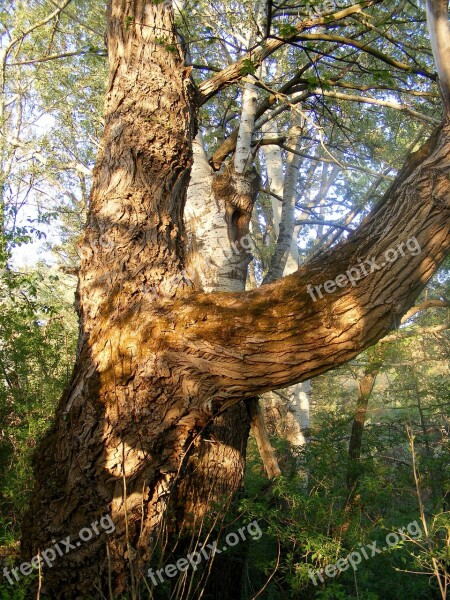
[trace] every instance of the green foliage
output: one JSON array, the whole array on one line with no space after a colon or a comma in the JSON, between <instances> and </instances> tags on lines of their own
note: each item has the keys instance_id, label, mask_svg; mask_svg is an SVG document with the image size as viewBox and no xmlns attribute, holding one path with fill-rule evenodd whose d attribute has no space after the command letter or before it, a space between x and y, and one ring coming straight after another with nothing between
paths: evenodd
<instances>
[{"instance_id":1,"label":"green foliage","mask_svg":"<svg viewBox=\"0 0 450 600\"><path fill-rule=\"evenodd\" d=\"M241 74L244 75L255 75L256 73L256 64L250 59L245 59L242 61Z\"/></svg>"},{"instance_id":2,"label":"green foliage","mask_svg":"<svg viewBox=\"0 0 450 600\"><path fill-rule=\"evenodd\" d=\"M165 37L156 37L154 42L164 47L166 51L173 53L177 51L177 47L172 43L171 44L169 38Z\"/></svg>"},{"instance_id":3,"label":"green foliage","mask_svg":"<svg viewBox=\"0 0 450 600\"><path fill-rule=\"evenodd\" d=\"M278 26L279 37L288 38L298 33L298 29L294 26L288 23L284 23Z\"/></svg>"},{"instance_id":4,"label":"green foliage","mask_svg":"<svg viewBox=\"0 0 450 600\"><path fill-rule=\"evenodd\" d=\"M76 329L76 322L71 302L71 282L41 265L39 271L17 272L6 271L0 279L0 295L2 299L2 309L0 313L0 419L2 425L2 435L0 441L0 477L2 481L2 489L0 495L0 508L3 516L0 525L0 543L12 543L17 536L21 515L27 503L32 486L30 458L37 441L50 424L55 405L69 379L73 360Z\"/></svg>"},{"instance_id":5,"label":"green foliage","mask_svg":"<svg viewBox=\"0 0 450 600\"><path fill-rule=\"evenodd\" d=\"M356 381L364 365L353 360L349 366L313 381L314 411L310 445L295 451L282 439L272 440L288 474L269 486L252 441L246 475L246 495L241 504L242 520L258 519L265 532L263 538L236 550L248 571L246 600L267 584L259 599L426 600L436 597L436 586L425 577L406 572L427 570L433 557L448 565L450 453L448 437L448 371L441 365L448 353L448 337L419 343L411 340L366 352L360 360L384 364L383 386L374 392L364 432L361 457L355 468L359 481L357 502L347 511L348 441L355 408ZM72 306L74 280L63 276L61 270L40 265L15 272L12 261L18 249L57 231L47 246L57 253L59 263L74 268L78 263L77 241L87 213L91 171L103 125L102 105L106 79L106 50L104 44L104 3L76 0L54 21L23 39L9 58L3 97L7 102L2 128L0 188L1 221L0 252L0 480L0 542L12 550L18 539L20 518L32 488L30 458L39 439L50 424L55 405L71 374L77 325ZM302 100L304 153L315 159L299 163L298 204L313 206L317 214L341 219L356 207L361 219L379 199L412 145L423 140L434 125L394 109L320 95L331 90L359 97L399 101L425 117L438 120L441 114L435 83L408 70L398 71L370 54L319 39L291 44L267 59L264 77L255 61L244 58L240 75L260 75L267 87L277 90L301 71L300 89L311 93ZM210 2L187 2L176 23L190 45L193 63L220 69L241 58L249 31L260 43L262 30L255 27L254 2L218 2L212 19ZM354 18L334 30L365 43L392 58L433 71L421 5L406 4L398 14L398 3L384 2L370 13L370 24L394 39L395 44ZM384 540L387 532L419 518L405 427L406 422L414 428L421 485L425 492L433 550L407 542L360 564L357 572L347 571L315 588L307 572L336 562L361 544ZM239 124L241 91L230 86L201 109L201 124L210 154ZM270 263L275 237L271 196L259 195L252 234L256 244L254 272L258 281ZM21 32L54 9L53 2L16 2L13 10L0 8L1 20L11 34ZM279 37L287 39L297 34L288 3L271 24ZM327 228L313 225L300 230L300 248L307 255ZM449 297L449 259L429 290L434 297ZM330 156L352 167L340 170L328 194L320 196L323 183L331 173ZM24 585L0 587L0 598L24 599ZM433 311L414 319L416 325L442 324L441 313ZM279 112L277 125L280 136L286 137L290 126L289 110ZM33 59L74 52L73 56L36 64ZM212 74L206 68L192 71L197 84ZM172 53L177 48L163 35L155 41ZM305 11L321 11L318 2L306 4ZM22 147L5 144L6 137L20 140ZM227 524L233 532L241 525L230 517ZM127 16L125 29L132 27L134 16ZM373 184L382 172L387 174L374 189ZM261 91L260 101L269 99L269 91ZM262 161L258 166L269 184ZM323 19L329 26L333 17Z\"/></svg>"},{"instance_id":6,"label":"green foliage","mask_svg":"<svg viewBox=\"0 0 450 600\"><path fill-rule=\"evenodd\" d=\"M27 584L23 582L18 584L13 587L6 583L0 585L0 600L24 600L27 596Z\"/></svg>"},{"instance_id":7,"label":"green foliage","mask_svg":"<svg viewBox=\"0 0 450 600\"><path fill-rule=\"evenodd\" d=\"M448 572L449 561L450 517L448 502L450 452L447 412L449 371L446 356L447 340L444 336L440 341L432 338L414 339L374 346L351 364L313 380L313 421L310 433L312 441L305 447L294 449L278 438L271 439L285 473L296 473L293 477L281 477L268 486L261 460L253 441L250 446L246 478L247 497L241 503L242 510L252 518L257 518L265 531L265 544L255 544L250 550L249 560L252 577L262 586L270 574L276 570L264 598L275 597L282 589L282 597L295 599L392 600L426 600L439 597L435 578L426 575L433 572L433 560L440 561L440 573ZM355 409L356 383L367 364L376 365L381 371L370 400L358 470L358 486L352 502L348 504L348 443ZM415 431L415 449L420 477L420 493L427 515L430 544L423 539L402 539L388 547L385 536L416 521L423 532L406 425ZM361 561L354 573L351 568L334 577L325 577L316 587L309 575L374 542L384 551ZM423 326L438 322L445 316L437 309L414 318ZM439 274L429 288L432 292L443 275Z\"/></svg>"}]
</instances>

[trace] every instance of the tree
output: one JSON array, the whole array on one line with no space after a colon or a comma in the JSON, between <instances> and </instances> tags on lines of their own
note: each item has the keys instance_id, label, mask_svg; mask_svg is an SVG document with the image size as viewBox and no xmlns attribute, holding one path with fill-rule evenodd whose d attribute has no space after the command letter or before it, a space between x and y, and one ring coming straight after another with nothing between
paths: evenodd
<instances>
[{"instance_id":1,"label":"tree","mask_svg":"<svg viewBox=\"0 0 450 600\"><path fill-rule=\"evenodd\" d=\"M108 18L109 84L105 107L105 128L97 162L83 247L79 287L80 338L72 382L59 404L54 424L36 455L37 486L24 527L23 550L28 558L48 547L52 539L77 538L78 531L108 513L115 523L115 533L107 540L101 535L60 558L58 569L46 572L45 591L55 598L90 594L94 586L117 595L130 586L134 591L157 538L168 495L198 430L218 411L257 394L305 380L345 362L374 343L394 327L445 257L449 247L449 116L421 150L413 155L379 204L346 241L316 257L284 280L246 293L202 293L185 276L185 237L183 217L198 107L224 87L242 78L249 64L240 60L194 89L174 27L172 10L166 3L150 4L137 0L131 6L122 0L111 0ZM269 39L251 54L254 65L288 42L293 42L314 26L328 23L324 16L304 21L285 38ZM323 294L324 282L330 281L369 258L368 275L356 285ZM447 30L433 25L439 3L429 5L432 36L436 39L435 52L445 51ZM421 251L404 257L398 235L404 240L416 239ZM331 15L337 21L374 3L364 2ZM386 269L374 260L395 249L398 259ZM247 207L236 206L230 218L238 223ZM449 89L440 77L444 104L448 101ZM158 291L158 299L145 293L146 285ZM315 296L307 292L309 286L318 291Z\"/></svg>"}]
</instances>

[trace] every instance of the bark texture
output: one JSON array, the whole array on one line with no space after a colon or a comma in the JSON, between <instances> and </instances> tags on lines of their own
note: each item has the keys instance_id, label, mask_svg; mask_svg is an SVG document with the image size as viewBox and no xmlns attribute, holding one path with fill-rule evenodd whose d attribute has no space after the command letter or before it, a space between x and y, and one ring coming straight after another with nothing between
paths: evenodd
<instances>
[{"instance_id":1,"label":"bark texture","mask_svg":"<svg viewBox=\"0 0 450 600\"><path fill-rule=\"evenodd\" d=\"M142 562L149 556L156 537L168 490L180 466L179 458L187 451L194 422L180 422L173 387L163 382L172 379L167 365L156 357L159 335L152 334L142 347L142 327L157 320L162 307L155 305L155 296L164 301L191 288L183 273L185 240L183 213L191 163L195 120L192 101L192 83L173 29L173 12L166 6L137 1L111 0L108 17L109 85L105 106L105 128L95 170L88 221L83 241L78 296L80 324L78 355L71 384L59 406L54 424L36 455L37 487L23 528L23 554L29 557L52 545L51 539L78 538L78 531L108 512L117 526L113 536L100 535L58 559L58 565L46 573L43 592L53 598L76 598L107 591L109 570L114 594L136 584ZM105 547L109 546L109 566ZM163 42L161 31L168 32ZM167 442L172 450L163 450Z\"/></svg>"},{"instance_id":2,"label":"bark texture","mask_svg":"<svg viewBox=\"0 0 450 600\"><path fill-rule=\"evenodd\" d=\"M197 286L207 292L214 291L233 292L244 291L246 282L247 268L251 258L249 247L243 248L239 240L248 233L248 227L256 192L255 184L251 185L242 186L238 196L230 180L229 170L216 176L208 163L201 138L198 134L193 146L194 160L191 179L189 185L185 216L188 234L188 250L187 269Z\"/></svg>"}]
</instances>

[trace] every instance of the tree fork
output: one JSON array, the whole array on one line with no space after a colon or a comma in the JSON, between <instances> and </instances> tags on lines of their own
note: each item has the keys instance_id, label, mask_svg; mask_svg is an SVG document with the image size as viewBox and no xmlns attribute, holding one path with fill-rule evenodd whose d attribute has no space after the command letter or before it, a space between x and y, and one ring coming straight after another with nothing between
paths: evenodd
<instances>
[{"instance_id":1,"label":"tree fork","mask_svg":"<svg viewBox=\"0 0 450 600\"><path fill-rule=\"evenodd\" d=\"M36 487L23 528L23 553L28 558L51 546L53 541L73 536L105 514L111 514L116 530L111 536L100 535L63 556L45 574L43 593L53 598L89 597L97 589L108 595L108 580L112 580L112 593L117 596L132 585L137 586L155 545L166 501L196 434L216 412L238 401L313 377L348 361L394 328L450 250L450 126L447 120L415 168L399 179L376 209L347 240L280 281L246 293L196 293L183 275L185 237L182 219L195 130L195 113L189 76L173 32L173 14L166 4L146 4L142 1L111 0L108 22L110 85L106 99L105 130L96 167L80 272L79 297L81 319L78 353L72 381L57 410L55 421L36 454ZM366 260L376 258L414 236L422 250L375 269L356 284L312 300L306 286L318 286ZM161 31L167 32L168 43L160 44ZM147 289L158 289L157 299Z\"/></svg>"}]
</instances>

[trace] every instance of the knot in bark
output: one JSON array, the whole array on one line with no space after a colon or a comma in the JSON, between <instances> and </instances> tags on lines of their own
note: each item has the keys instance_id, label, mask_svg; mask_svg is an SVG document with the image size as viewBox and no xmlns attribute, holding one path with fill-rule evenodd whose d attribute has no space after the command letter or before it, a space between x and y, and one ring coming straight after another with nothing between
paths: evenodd
<instances>
[{"instance_id":1,"label":"knot in bark","mask_svg":"<svg viewBox=\"0 0 450 600\"><path fill-rule=\"evenodd\" d=\"M217 200L222 199L225 205L225 218L228 228L228 235L231 243L235 243L248 233L251 215L261 183L261 179L259 174L254 166L242 173L236 172L233 163L228 163L222 173L218 174L213 180L212 187Z\"/></svg>"}]
</instances>

